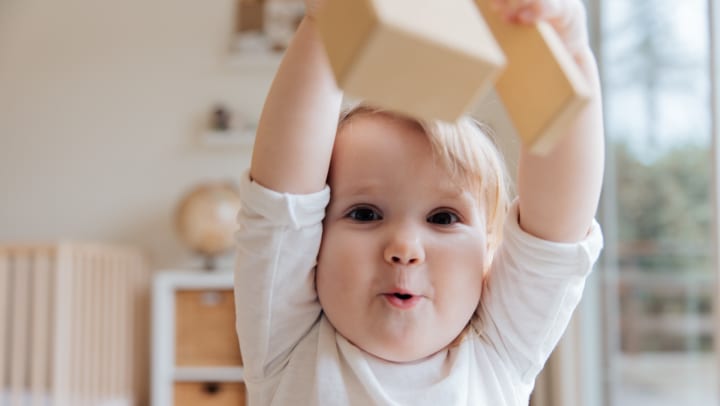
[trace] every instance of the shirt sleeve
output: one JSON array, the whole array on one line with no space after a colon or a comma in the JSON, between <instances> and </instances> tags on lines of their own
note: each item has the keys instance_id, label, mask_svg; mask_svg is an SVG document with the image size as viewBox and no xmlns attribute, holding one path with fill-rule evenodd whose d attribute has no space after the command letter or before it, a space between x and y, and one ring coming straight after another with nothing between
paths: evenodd
<instances>
[{"instance_id":1,"label":"shirt sleeve","mask_svg":"<svg viewBox=\"0 0 720 406\"><path fill-rule=\"evenodd\" d=\"M580 301L586 280L603 247L603 237L599 224L594 220L586 238L576 243L559 243L542 240L523 231L518 224L518 206L516 201L511 207L505 227L503 241L485 281L476 323L479 332L518 373L518 377L525 383L533 382L566 329L574 310Z\"/></svg>"},{"instance_id":2,"label":"shirt sleeve","mask_svg":"<svg viewBox=\"0 0 720 406\"><path fill-rule=\"evenodd\" d=\"M290 351L312 327L318 321L321 311L314 284L314 269L322 235L322 222L330 194L327 186L320 192L304 195L296 195L272 191L252 181L247 172L241 180L240 189L242 207L238 215L238 230L236 236L238 245L235 269L235 288L236 326L243 358L245 379L249 381L264 379L278 371L286 364Z\"/></svg>"}]
</instances>

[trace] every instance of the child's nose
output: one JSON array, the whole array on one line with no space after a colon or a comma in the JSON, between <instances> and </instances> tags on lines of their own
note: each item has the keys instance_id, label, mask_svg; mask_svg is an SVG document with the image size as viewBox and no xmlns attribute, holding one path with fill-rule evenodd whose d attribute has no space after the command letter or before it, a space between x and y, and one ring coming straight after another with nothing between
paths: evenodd
<instances>
[{"instance_id":1,"label":"child's nose","mask_svg":"<svg viewBox=\"0 0 720 406\"><path fill-rule=\"evenodd\" d=\"M401 265L416 265L424 262L425 258L425 252L419 236L410 232L404 231L395 234L388 243L384 251L384 258L389 263Z\"/></svg>"}]
</instances>

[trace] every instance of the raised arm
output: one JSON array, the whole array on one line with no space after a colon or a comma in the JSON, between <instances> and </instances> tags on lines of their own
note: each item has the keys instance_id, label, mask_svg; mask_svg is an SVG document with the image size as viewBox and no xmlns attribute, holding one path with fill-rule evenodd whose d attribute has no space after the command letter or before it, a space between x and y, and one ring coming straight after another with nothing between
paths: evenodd
<instances>
[{"instance_id":1,"label":"raised arm","mask_svg":"<svg viewBox=\"0 0 720 406\"><path fill-rule=\"evenodd\" d=\"M276 75L265 103L259 124L252 158L250 174L257 183L275 191L291 193L310 193L320 191L325 185L342 98L342 94L336 85L312 16L315 0L308 0L308 14L301 23L288 49Z\"/></svg>"},{"instance_id":2,"label":"raised arm","mask_svg":"<svg viewBox=\"0 0 720 406\"><path fill-rule=\"evenodd\" d=\"M286 366L290 352L315 324L321 311L314 285L313 270L322 233L321 223L329 194L325 188L327 174L336 131L341 100L311 17L306 17L302 22L278 70L265 104L258 129L249 176L258 184L241 179L243 205L238 217L238 251L235 263L235 298L237 331L244 361L244 375L248 383L249 399L260 404L272 403L256 385Z\"/></svg>"},{"instance_id":3,"label":"raised arm","mask_svg":"<svg viewBox=\"0 0 720 406\"><path fill-rule=\"evenodd\" d=\"M531 155L524 147L521 152L518 171L519 215L521 228L531 234L547 240L562 242L578 241L587 234L597 208L602 183L604 160L604 137L600 83L595 59L589 47L585 11L580 0L499 0L507 16L521 23L533 22L542 19L546 20L555 28L584 73L592 89L591 101L578 116L569 131L547 156Z\"/></svg>"}]
</instances>

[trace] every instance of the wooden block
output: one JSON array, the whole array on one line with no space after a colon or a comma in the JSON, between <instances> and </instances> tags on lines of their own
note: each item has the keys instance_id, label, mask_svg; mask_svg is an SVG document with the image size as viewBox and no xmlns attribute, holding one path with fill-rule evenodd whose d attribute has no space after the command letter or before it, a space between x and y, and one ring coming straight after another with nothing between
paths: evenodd
<instances>
[{"instance_id":1,"label":"wooden block","mask_svg":"<svg viewBox=\"0 0 720 406\"><path fill-rule=\"evenodd\" d=\"M461 115L483 94L489 89L505 63L505 58L472 0L443 1L439 0L333 0L327 2L317 15L317 25L328 55L338 86L351 96L376 106L417 117L453 121Z\"/></svg>"},{"instance_id":2,"label":"wooden block","mask_svg":"<svg viewBox=\"0 0 720 406\"><path fill-rule=\"evenodd\" d=\"M231 383L225 382L221 383L205 382L176 382L174 385L174 399L173 404L176 406L194 406L198 405L209 406L242 406L246 404L246 392L244 383Z\"/></svg>"},{"instance_id":3,"label":"wooden block","mask_svg":"<svg viewBox=\"0 0 720 406\"><path fill-rule=\"evenodd\" d=\"M175 316L176 323L175 360L177 366L225 366L242 365L242 360L238 345L238 341L235 329L235 316L234 299L232 290L177 290L175 300L176 311Z\"/></svg>"},{"instance_id":4,"label":"wooden block","mask_svg":"<svg viewBox=\"0 0 720 406\"><path fill-rule=\"evenodd\" d=\"M546 154L566 131L576 115L589 102L590 88L579 68L552 27L543 22L533 26L520 26L503 20L500 14L490 7L491 0L476 0L477 4L496 39L507 57L507 67L500 75L495 85L498 93L520 138L531 151L538 154Z\"/></svg>"}]
</instances>

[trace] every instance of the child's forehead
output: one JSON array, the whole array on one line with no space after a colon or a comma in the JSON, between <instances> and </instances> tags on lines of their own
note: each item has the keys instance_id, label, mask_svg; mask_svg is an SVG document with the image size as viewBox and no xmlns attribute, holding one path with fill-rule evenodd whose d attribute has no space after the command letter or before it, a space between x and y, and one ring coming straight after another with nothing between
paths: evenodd
<instances>
[{"instance_id":1,"label":"child's forehead","mask_svg":"<svg viewBox=\"0 0 720 406\"><path fill-rule=\"evenodd\" d=\"M385 156L390 157L385 167L404 169L411 168L411 173L407 176L417 176L421 174L412 171L413 162L403 159L393 160L394 155L401 158L415 154L430 165L426 166L434 174L439 175L438 184L457 191L469 192L480 200L484 197L484 166L469 161L480 161L478 151L468 152L471 147L461 139L472 136L482 136L482 134L464 134L455 127L451 130L430 130L415 120L388 112L369 110L360 110L351 114L340 122L336 147L342 151L334 151L331 167L331 175L336 164L342 164L334 152L340 152L341 157L358 157L358 148L368 151L370 156L374 157L379 149L390 150ZM359 167L365 163L360 161Z\"/></svg>"},{"instance_id":2,"label":"child's forehead","mask_svg":"<svg viewBox=\"0 0 720 406\"><path fill-rule=\"evenodd\" d=\"M444 202L451 205L459 204L465 207L483 207L482 195L467 182L460 180L455 180L440 167L431 172L421 170L417 171L411 166L406 164L402 166L386 167L356 163L352 168L341 165L342 169L338 170L331 170L331 175L328 182L331 189L331 200L336 201L374 200L383 201L400 198L400 200L415 199L420 196L424 199L429 198L435 202Z\"/></svg>"},{"instance_id":3,"label":"child's forehead","mask_svg":"<svg viewBox=\"0 0 720 406\"><path fill-rule=\"evenodd\" d=\"M332 156L331 167L336 166L342 167L355 166L370 172L378 168L371 165L383 166L387 169L395 168L403 171L408 166L421 166L426 170L438 171L442 172L442 167L433 168L435 162L430 141L422 129L389 117L383 118L377 115L364 114L363 117L354 117L339 129ZM430 165L420 165L426 163Z\"/></svg>"},{"instance_id":4,"label":"child's forehead","mask_svg":"<svg viewBox=\"0 0 720 406\"><path fill-rule=\"evenodd\" d=\"M375 111L360 111L353 114L341 122L338 129L338 136L345 136L358 133L357 128L364 129L384 130L391 133L394 131L406 131L408 130L420 133L424 133L421 125L412 119L400 116L389 112Z\"/></svg>"},{"instance_id":5,"label":"child's forehead","mask_svg":"<svg viewBox=\"0 0 720 406\"><path fill-rule=\"evenodd\" d=\"M334 194L346 197L355 196L380 196L390 194L400 191L395 182L389 181L387 177L371 176L365 178L339 179L331 185ZM454 182L446 181L445 182L422 179L421 182L415 182L425 191L439 198L450 199L474 199L474 195L469 190L462 188Z\"/></svg>"}]
</instances>

